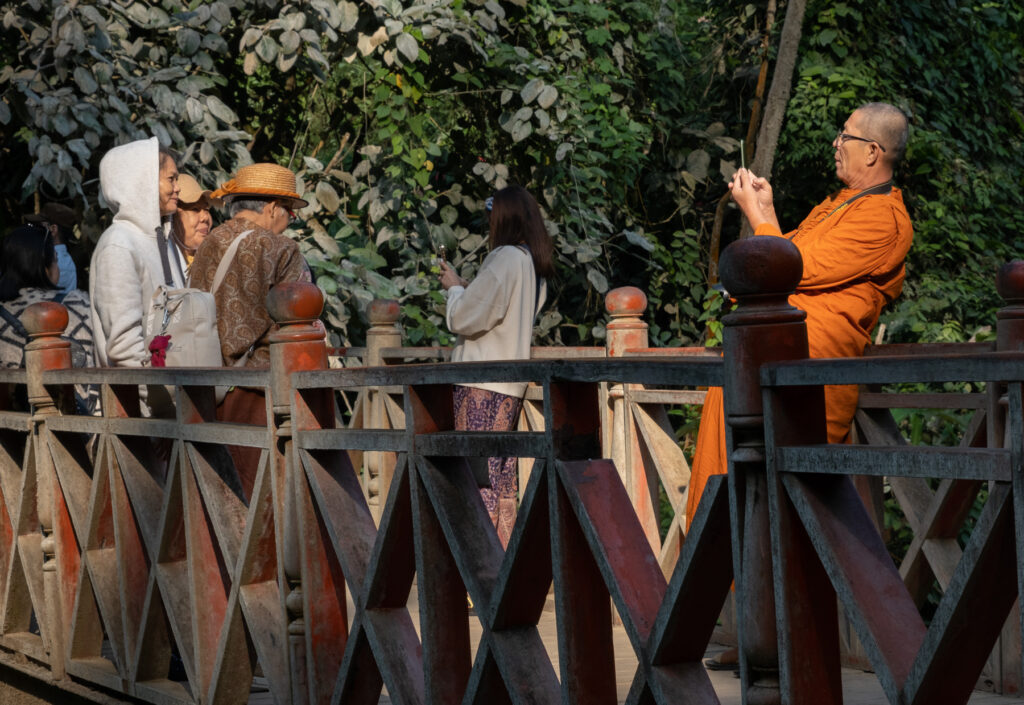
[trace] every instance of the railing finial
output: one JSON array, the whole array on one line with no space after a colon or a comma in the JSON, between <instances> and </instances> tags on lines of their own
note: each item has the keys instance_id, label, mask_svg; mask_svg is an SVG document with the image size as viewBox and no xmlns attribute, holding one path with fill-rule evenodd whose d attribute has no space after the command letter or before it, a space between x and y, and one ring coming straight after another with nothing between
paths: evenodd
<instances>
[{"instance_id":1,"label":"railing finial","mask_svg":"<svg viewBox=\"0 0 1024 705\"><path fill-rule=\"evenodd\" d=\"M305 282L286 282L274 286L268 294L266 301L268 313L278 324L283 325L312 321L319 318L324 306L324 299L323 294L317 285Z\"/></svg>"},{"instance_id":2,"label":"railing finial","mask_svg":"<svg viewBox=\"0 0 1024 705\"><path fill-rule=\"evenodd\" d=\"M400 315L400 310L399 303L391 299L374 299L370 304L368 308L367 313L371 326L392 326L398 322Z\"/></svg>"},{"instance_id":3,"label":"railing finial","mask_svg":"<svg viewBox=\"0 0 1024 705\"><path fill-rule=\"evenodd\" d=\"M1024 260L1015 260L1004 264L998 270L996 282L997 291L1007 304L997 312L997 351L1018 351L1024 348Z\"/></svg>"},{"instance_id":4,"label":"railing finial","mask_svg":"<svg viewBox=\"0 0 1024 705\"><path fill-rule=\"evenodd\" d=\"M758 295L779 294L788 297L796 288L802 275L802 258L796 246L786 238L765 236L748 238L734 242L723 252L719 264L721 281L731 296L740 297Z\"/></svg>"},{"instance_id":5,"label":"railing finial","mask_svg":"<svg viewBox=\"0 0 1024 705\"><path fill-rule=\"evenodd\" d=\"M648 300L645 294L641 289L631 286L624 286L609 291L605 298L605 309L613 319L623 317L641 317L647 308Z\"/></svg>"},{"instance_id":6,"label":"railing finial","mask_svg":"<svg viewBox=\"0 0 1024 705\"><path fill-rule=\"evenodd\" d=\"M32 340L49 337L59 338L67 327L69 320L68 310L61 304L54 302L39 302L26 308L21 319Z\"/></svg>"}]
</instances>

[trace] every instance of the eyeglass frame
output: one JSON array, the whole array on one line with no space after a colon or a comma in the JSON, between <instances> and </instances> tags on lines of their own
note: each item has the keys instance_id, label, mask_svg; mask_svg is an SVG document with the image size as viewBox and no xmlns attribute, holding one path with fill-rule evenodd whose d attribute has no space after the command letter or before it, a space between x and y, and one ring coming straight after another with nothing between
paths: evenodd
<instances>
[{"instance_id":1,"label":"eyeglass frame","mask_svg":"<svg viewBox=\"0 0 1024 705\"><path fill-rule=\"evenodd\" d=\"M885 147L877 140L868 138L861 137L844 132L840 129L834 139L841 145L849 140L853 140L876 144L882 151L884 154L886 151Z\"/></svg>"}]
</instances>

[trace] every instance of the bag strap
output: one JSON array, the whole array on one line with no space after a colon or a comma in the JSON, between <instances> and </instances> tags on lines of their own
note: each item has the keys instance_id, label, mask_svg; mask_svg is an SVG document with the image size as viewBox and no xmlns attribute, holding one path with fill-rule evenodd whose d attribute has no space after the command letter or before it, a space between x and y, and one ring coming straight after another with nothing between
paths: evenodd
<instances>
[{"instance_id":1,"label":"bag strap","mask_svg":"<svg viewBox=\"0 0 1024 705\"><path fill-rule=\"evenodd\" d=\"M237 236L231 243L218 266L209 292L215 294L227 273L228 268L233 260L241 243L254 230L250 229Z\"/></svg>"},{"instance_id":2,"label":"bag strap","mask_svg":"<svg viewBox=\"0 0 1024 705\"><path fill-rule=\"evenodd\" d=\"M18 317L14 316L6 307L0 305L0 315L18 335L28 341L29 337L29 333Z\"/></svg>"},{"instance_id":3,"label":"bag strap","mask_svg":"<svg viewBox=\"0 0 1024 705\"><path fill-rule=\"evenodd\" d=\"M162 266L164 275L165 283L168 288L173 288L173 277L171 272L167 250L167 240L163 231L163 224L157 226L156 231L156 237L161 258Z\"/></svg>"}]
</instances>

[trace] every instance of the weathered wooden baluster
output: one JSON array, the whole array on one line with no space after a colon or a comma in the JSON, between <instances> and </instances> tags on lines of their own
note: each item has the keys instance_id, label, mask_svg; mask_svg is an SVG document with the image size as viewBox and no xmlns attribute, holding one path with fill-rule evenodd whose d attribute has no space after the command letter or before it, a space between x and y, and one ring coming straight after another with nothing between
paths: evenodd
<instances>
[{"instance_id":1,"label":"weathered wooden baluster","mask_svg":"<svg viewBox=\"0 0 1024 705\"><path fill-rule=\"evenodd\" d=\"M997 274L997 290L1006 305L997 312L996 338L996 351L1010 352L1024 349L1024 261L1018 260L1001 266ZM1003 447L1005 430L1005 385L994 383L989 385L989 401L987 435L988 447Z\"/></svg>"},{"instance_id":2,"label":"weathered wooden baluster","mask_svg":"<svg viewBox=\"0 0 1024 705\"><path fill-rule=\"evenodd\" d=\"M738 241L725 250L720 261L721 281L738 303L736 310L723 318L724 374L724 403L728 440L734 570L736 575L738 631L744 702L748 705L774 705L781 704L778 637L776 619L765 446L764 414L759 372L763 363L808 358L808 343L804 312L789 305L788 298L800 280L803 264L798 250L786 239L773 237L757 237ZM823 406L817 410L823 417Z\"/></svg>"},{"instance_id":3,"label":"weathered wooden baluster","mask_svg":"<svg viewBox=\"0 0 1024 705\"><path fill-rule=\"evenodd\" d=\"M32 412L31 439L36 478L36 503L41 534L42 567L45 602L45 613L37 608L36 616L44 643L49 652L49 660L54 679L65 678L66 627L70 625L74 598L73 578L63 586L58 569L62 556L58 542L71 541L73 546L74 538L66 513L57 509L64 504L56 495L57 484L53 460L47 446L45 419L61 413L62 400L42 384L42 372L50 370L71 368L70 342L59 339L68 324L69 317L64 305L52 302L41 302L28 307L21 318L31 338L25 348L25 361L28 378L28 399ZM64 531L55 531L55 524L63 519L67 524ZM61 394L72 395L71 390L63 390Z\"/></svg>"},{"instance_id":4,"label":"weathered wooden baluster","mask_svg":"<svg viewBox=\"0 0 1024 705\"><path fill-rule=\"evenodd\" d=\"M603 425L611 430L610 439L604 440L605 452L615 463L653 551L658 555L661 548L658 520L658 479L653 467L647 473L632 420L626 384L611 384L609 388L609 422ZM635 287L620 287L609 292L605 299L605 308L612 320L606 327L606 347L608 357L628 356L631 351L648 347L648 325L641 319L648 303L643 291Z\"/></svg>"},{"instance_id":5,"label":"weathered wooden baluster","mask_svg":"<svg viewBox=\"0 0 1024 705\"><path fill-rule=\"evenodd\" d=\"M400 312L398 301L386 299L375 299L367 309L371 326L367 332L366 355L362 363L369 368L384 365L382 351L387 348L402 347L402 331L398 323ZM364 479L368 502L375 521L379 521L391 483L397 456L394 452L368 451L364 453L366 474ZM364 405L362 409L364 428L387 429L394 427L389 420L386 398L389 392L385 387L366 388Z\"/></svg>"},{"instance_id":6,"label":"weathered wooden baluster","mask_svg":"<svg viewBox=\"0 0 1024 705\"><path fill-rule=\"evenodd\" d=\"M293 453L291 407L294 391L291 386L291 374L296 371L327 369L327 354L323 329L313 325L323 309L323 297L318 287L308 283L294 282L274 286L267 298L267 310L280 327L270 335L272 421L276 440L272 458L280 536L290 667L292 703L323 702L323 691L332 688L347 636L344 589L340 588L341 600L336 599L343 578L325 554L302 467ZM330 390L323 390L322 394L304 397L305 406L328 426L333 425L333 400ZM303 584L315 586L317 595L303 589Z\"/></svg>"},{"instance_id":7,"label":"weathered wooden baluster","mask_svg":"<svg viewBox=\"0 0 1024 705\"><path fill-rule=\"evenodd\" d=\"M1000 352L1024 351L1024 260L1017 260L1001 265L997 275L997 291L1007 304L997 312L997 333L996 350ZM1015 624L1012 617L1003 630L998 647L1002 652L1002 671L999 675L1003 692L1019 691L1024 681L1024 650L1021 636L1024 632L1024 576L1024 563L1018 558L1018 580L1019 598L1015 610L1017 619ZM1007 437L1005 385L989 383L988 447L1007 447ZM1017 478L1014 498L1018 557L1024 545L1024 494L1020 488L1024 487L1024 482Z\"/></svg>"}]
</instances>

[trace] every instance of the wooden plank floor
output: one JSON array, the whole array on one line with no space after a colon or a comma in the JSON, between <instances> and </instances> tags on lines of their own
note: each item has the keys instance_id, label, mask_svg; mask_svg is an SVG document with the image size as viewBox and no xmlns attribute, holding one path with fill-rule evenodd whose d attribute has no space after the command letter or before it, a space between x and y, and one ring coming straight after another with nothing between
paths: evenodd
<instances>
[{"instance_id":1,"label":"wooden plank floor","mask_svg":"<svg viewBox=\"0 0 1024 705\"><path fill-rule=\"evenodd\" d=\"M844 705L890 705L874 674L845 668L842 673L844 689ZM637 662L624 630L620 625L614 628L614 644L618 689L618 702L624 702L634 675ZM740 681L731 671L708 671L721 705L741 705ZM541 637L553 662L556 673L558 672L557 639L553 598L549 596L540 624ZM969 701L970 705L1022 705L1023 701L1018 698L980 692L975 692ZM482 631L480 620L470 617L471 642L475 653ZM274 701L268 692L254 692L248 703L252 705L271 705ZM418 601L415 585L409 599L409 607L418 630ZM725 647L712 644L705 656L710 657ZM393 705L386 693L380 699L380 705ZM350 618L353 607L349 601Z\"/></svg>"}]
</instances>

